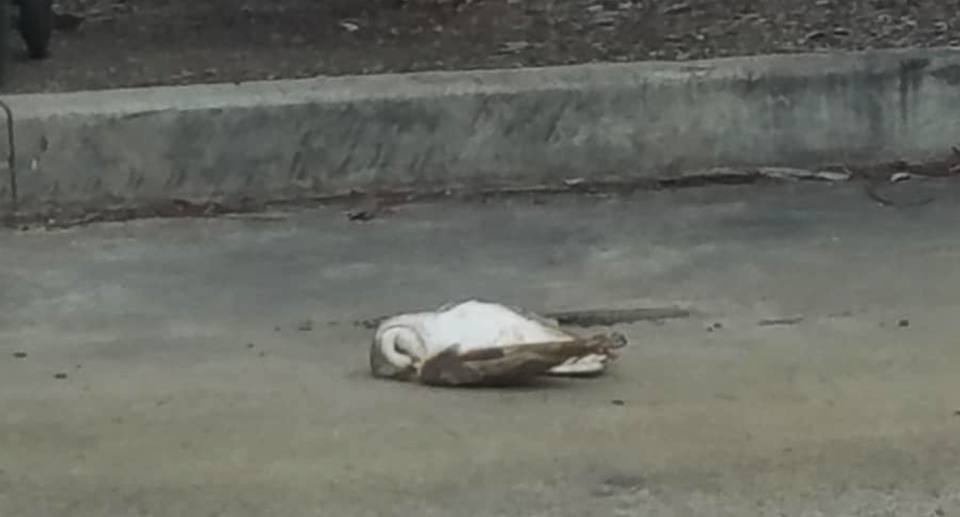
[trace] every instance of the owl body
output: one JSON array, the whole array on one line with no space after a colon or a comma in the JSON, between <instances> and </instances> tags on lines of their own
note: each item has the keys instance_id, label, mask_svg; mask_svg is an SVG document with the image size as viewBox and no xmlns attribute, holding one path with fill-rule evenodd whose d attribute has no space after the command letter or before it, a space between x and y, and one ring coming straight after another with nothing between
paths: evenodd
<instances>
[{"instance_id":1,"label":"owl body","mask_svg":"<svg viewBox=\"0 0 960 517\"><path fill-rule=\"evenodd\" d=\"M406 380L441 377L450 372L454 379L437 383L469 384L489 378L508 377L520 373L525 376L542 374L563 375L588 375L602 373L613 356L612 349L625 345L625 338L620 336L583 339L560 328L557 322L523 310L489 302L471 300L465 302L446 305L434 311L405 314L386 319L378 327L370 352L370 365L374 375Z\"/></svg>"}]
</instances>

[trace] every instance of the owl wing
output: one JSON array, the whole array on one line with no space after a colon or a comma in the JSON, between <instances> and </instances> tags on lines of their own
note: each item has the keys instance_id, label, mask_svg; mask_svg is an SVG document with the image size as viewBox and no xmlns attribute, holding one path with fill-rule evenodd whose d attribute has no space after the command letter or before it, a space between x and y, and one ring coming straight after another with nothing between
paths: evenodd
<instances>
[{"instance_id":1,"label":"owl wing","mask_svg":"<svg viewBox=\"0 0 960 517\"><path fill-rule=\"evenodd\" d=\"M461 351L458 346L450 347L423 362L418 375L421 382L432 385L460 386L515 383L546 374L552 369L577 358L598 355L615 357L614 350L627 344L625 337L620 333L599 334L585 339L528 344L521 344Z\"/></svg>"}]
</instances>

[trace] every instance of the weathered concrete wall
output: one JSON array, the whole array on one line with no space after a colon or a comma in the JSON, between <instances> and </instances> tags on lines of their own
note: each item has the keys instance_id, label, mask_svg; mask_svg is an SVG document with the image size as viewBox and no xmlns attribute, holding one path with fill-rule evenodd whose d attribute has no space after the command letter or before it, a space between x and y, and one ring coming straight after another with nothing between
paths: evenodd
<instances>
[{"instance_id":1,"label":"weathered concrete wall","mask_svg":"<svg viewBox=\"0 0 960 517\"><path fill-rule=\"evenodd\" d=\"M913 158L942 152L960 139L960 50L937 49L844 54L738 58L682 63L605 64L541 69L377 76L6 97L15 114L21 200L26 208L48 203L98 204L172 197L287 197L412 184L523 184L595 175L663 175L691 167L763 164L800 165L812 162ZM4 178L0 200L8 197Z\"/></svg>"}]
</instances>

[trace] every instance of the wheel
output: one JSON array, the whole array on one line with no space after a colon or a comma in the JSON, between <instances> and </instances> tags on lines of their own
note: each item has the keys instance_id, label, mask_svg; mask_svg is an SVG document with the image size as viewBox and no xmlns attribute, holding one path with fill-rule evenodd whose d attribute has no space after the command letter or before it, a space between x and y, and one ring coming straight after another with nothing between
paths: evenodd
<instances>
[{"instance_id":1,"label":"wheel","mask_svg":"<svg viewBox=\"0 0 960 517\"><path fill-rule=\"evenodd\" d=\"M11 34L11 25L12 17L11 0L0 0L0 85L6 84L10 68L11 56L10 44Z\"/></svg>"},{"instance_id":2,"label":"wheel","mask_svg":"<svg viewBox=\"0 0 960 517\"><path fill-rule=\"evenodd\" d=\"M49 55L49 46L53 25L53 13L52 0L17 0L20 12L18 30L27 47L28 53L31 59L46 59Z\"/></svg>"}]
</instances>

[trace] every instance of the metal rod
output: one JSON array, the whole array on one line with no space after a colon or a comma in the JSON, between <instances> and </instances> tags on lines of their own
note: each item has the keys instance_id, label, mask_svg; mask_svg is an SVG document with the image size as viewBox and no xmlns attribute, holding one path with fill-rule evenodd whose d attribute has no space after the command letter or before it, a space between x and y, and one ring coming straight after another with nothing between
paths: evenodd
<instances>
[{"instance_id":1,"label":"metal rod","mask_svg":"<svg viewBox=\"0 0 960 517\"><path fill-rule=\"evenodd\" d=\"M14 214L18 212L19 207L18 188L16 166L15 141L14 134L14 120L12 112L8 105L0 99L0 107L5 112L7 121L7 131L9 152L8 153L8 169L12 211Z\"/></svg>"}]
</instances>

